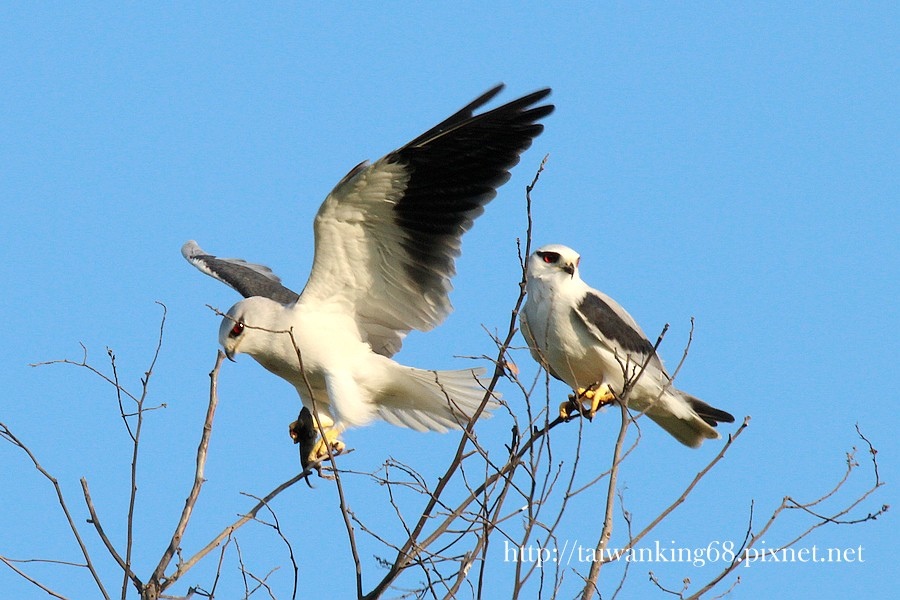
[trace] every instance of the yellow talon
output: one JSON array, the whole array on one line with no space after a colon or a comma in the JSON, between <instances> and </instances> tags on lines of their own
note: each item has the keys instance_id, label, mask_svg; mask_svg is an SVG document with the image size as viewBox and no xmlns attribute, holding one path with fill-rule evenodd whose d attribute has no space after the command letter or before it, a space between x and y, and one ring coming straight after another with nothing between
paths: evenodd
<instances>
[{"instance_id":1,"label":"yellow talon","mask_svg":"<svg viewBox=\"0 0 900 600\"><path fill-rule=\"evenodd\" d=\"M318 438L318 429L314 421L312 414L308 408L304 407L301 411L297 420L290 424L289 432L294 443L299 445L301 466L305 470L309 467L326 459L332 454L337 455L342 453L345 449L345 444L337 438L343 432L343 427L337 426L324 427L324 438Z\"/></svg>"},{"instance_id":2,"label":"yellow talon","mask_svg":"<svg viewBox=\"0 0 900 600\"><path fill-rule=\"evenodd\" d=\"M566 421L572 420L574 418L583 414L583 407L580 399L574 395L569 395L567 401L560 404L559 409L559 416Z\"/></svg>"},{"instance_id":3,"label":"yellow talon","mask_svg":"<svg viewBox=\"0 0 900 600\"><path fill-rule=\"evenodd\" d=\"M333 454L335 456L341 454L347 446L338 438L342 432L343 428L335 426L324 431L324 437L319 439L315 444L309 453L307 459L307 464L319 462L326 459Z\"/></svg>"},{"instance_id":4,"label":"yellow talon","mask_svg":"<svg viewBox=\"0 0 900 600\"><path fill-rule=\"evenodd\" d=\"M601 407L614 401L616 397L607 384L601 384L594 390L585 393L585 397L591 400L590 407L588 414L588 418L591 420Z\"/></svg>"},{"instance_id":5,"label":"yellow talon","mask_svg":"<svg viewBox=\"0 0 900 600\"><path fill-rule=\"evenodd\" d=\"M607 384L597 382L588 387L579 387L575 389L575 394L569 397L569 402L560 407L560 415L567 419L575 412L585 416L590 420L598 412L601 407L614 401L616 397Z\"/></svg>"},{"instance_id":6,"label":"yellow talon","mask_svg":"<svg viewBox=\"0 0 900 600\"><path fill-rule=\"evenodd\" d=\"M606 383L595 383L588 387L581 387L574 389L575 393L569 396L568 400L560 405L559 412L561 418L568 421L573 418L576 413L585 416L590 420L598 412L600 408L614 401L616 397L614 393Z\"/></svg>"}]
</instances>

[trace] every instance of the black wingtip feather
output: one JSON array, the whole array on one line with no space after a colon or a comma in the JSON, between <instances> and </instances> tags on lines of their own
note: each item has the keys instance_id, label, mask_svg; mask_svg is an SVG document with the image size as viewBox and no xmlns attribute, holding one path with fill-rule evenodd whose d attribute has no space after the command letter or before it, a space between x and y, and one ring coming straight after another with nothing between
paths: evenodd
<instances>
[{"instance_id":1,"label":"black wingtip feather","mask_svg":"<svg viewBox=\"0 0 900 600\"><path fill-rule=\"evenodd\" d=\"M410 177L401 199L394 207L394 220L411 241L404 245L417 267L407 269L409 277L424 289L434 286L438 281L453 275L455 257L459 253L448 249L458 247L458 240L510 176L509 172L544 128L538 121L553 112L554 105L533 106L551 94L549 87L542 89L480 114L473 113L498 94L503 84L493 88L444 121L387 156L386 160L404 165ZM411 251L414 247L420 250L414 256Z\"/></svg>"},{"instance_id":2,"label":"black wingtip feather","mask_svg":"<svg viewBox=\"0 0 900 600\"><path fill-rule=\"evenodd\" d=\"M472 117L477 109L486 104L491 100L505 87L503 83L500 83L477 98L455 113L443 121L417 137L406 144L406 146L412 146L417 145L439 134L449 128Z\"/></svg>"}]
</instances>

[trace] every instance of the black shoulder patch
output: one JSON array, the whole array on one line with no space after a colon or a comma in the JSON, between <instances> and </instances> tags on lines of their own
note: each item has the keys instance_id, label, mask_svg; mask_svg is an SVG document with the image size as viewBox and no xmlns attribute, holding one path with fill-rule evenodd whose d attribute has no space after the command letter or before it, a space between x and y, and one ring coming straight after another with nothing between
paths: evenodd
<instances>
[{"instance_id":1,"label":"black shoulder patch","mask_svg":"<svg viewBox=\"0 0 900 600\"><path fill-rule=\"evenodd\" d=\"M588 292L577 306L577 313L586 323L595 327L605 336L619 344L627 352L635 352L647 355L653 352L653 345L639 332L634 329L630 324L625 321L600 297Z\"/></svg>"}]
</instances>

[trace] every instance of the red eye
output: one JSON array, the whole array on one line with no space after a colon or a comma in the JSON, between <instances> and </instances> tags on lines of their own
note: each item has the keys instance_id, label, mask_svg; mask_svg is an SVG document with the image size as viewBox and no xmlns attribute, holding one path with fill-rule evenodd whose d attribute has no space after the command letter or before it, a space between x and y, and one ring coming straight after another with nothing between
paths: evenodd
<instances>
[{"instance_id":1,"label":"red eye","mask_svg":"<svg viewBox=\"0 0 900 600\"><path fill-rule=\"evenodd\" d=\"M230 332L229 337L237 337L243 332L244 328L244 324L240 322L236 322L232 328Z\"/></svg>"},{"instance_id":2,"label":"red eye","mask_svg":"<svg viewBox=\"0 0 900 600\"><path fill-rule=\"evenodd\" d=\"M561 256L555 252L537 252L538 256L546 263L551 264L557 263Z\"/></svg>"}]
</instances>

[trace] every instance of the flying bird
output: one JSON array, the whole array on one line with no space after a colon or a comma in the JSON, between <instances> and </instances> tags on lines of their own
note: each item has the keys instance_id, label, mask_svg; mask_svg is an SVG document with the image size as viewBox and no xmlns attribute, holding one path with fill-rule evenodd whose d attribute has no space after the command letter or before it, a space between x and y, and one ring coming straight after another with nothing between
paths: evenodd
<instances>
[{"instance_id":1,"label":"flying bird","mask_svg":"<svg viewBox=\"0 0 900 600\"><path fill-rule=\"evenodd\" d=\"M733 416L673 387L671 379L649 340L635 321L616 301L585 283L579 276L580 255L569 247L554 244L541 247L527 259L526 301L520 314L521 329L533 357L554 377L567 383L575 392L575 400L560 405L560 415L567 419L573 411L582 412L582 403L589 403L586 413L591 418L601 406L614 400L623 391L626 381L640 374L628 397L628 407L642 412L682 443L691 447L699 447L704 439L716 439L720 437L714 428L718 422L734 422Z\"/></svg>"},{"instance_id":2,"label":"flying bird","mask_svg":"<svg viewBox=\"0 0 900 600\"><path fill-rule=\"evenodd\" d=\"M412 429L444 431L465 425L480 405L486 389L479 379L485 369L441 371L412 368L391 360L410 330L428 331L443 321L452 310L449 294L463 235L510 176L509 172L543 129L539 121L554 111L551 104L538 105L551 91L543 89L483 113L474 114L504 87L498 85L431 129L373 163L364 162L351 169L325 199L314 218L314 260L308 281L300 295L283 285L269 268L237 259L218 258L203 251L193 240L183 246L182 255L198 269L232 287L245 297L226 313L219 329L219 340L229 358L243 352L296 387L304 406L317 413L325 435L312 448L307 462L317 461L343 449L339 436L346 428L365 425L377 418Z\"/></svg>"}]
</instances>

